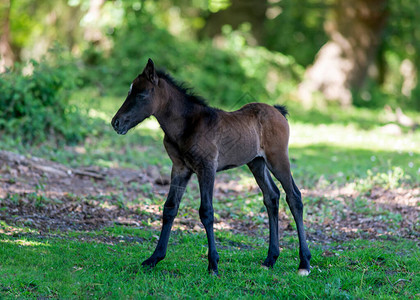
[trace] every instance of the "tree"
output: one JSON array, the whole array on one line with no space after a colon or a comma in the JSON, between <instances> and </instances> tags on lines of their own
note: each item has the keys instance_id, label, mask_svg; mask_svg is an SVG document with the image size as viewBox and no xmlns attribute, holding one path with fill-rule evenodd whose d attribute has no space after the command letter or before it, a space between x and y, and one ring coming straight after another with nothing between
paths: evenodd
<instances>
[{"instance_id":1,"label":"tree","mask_svg":"<svg viewBox=\"0 0 420 300\"><path fill-rule=\"evenodd\" d=\"M337 100L344 106L349 106L352 102L351 90L360 89L364 84L369 67L375 59L377 52L382 41L382 34L388 18L388 0L337 0L333 8L333 19L325 23L325 29L330 39L319 51L312 66L307 68L304 80L299 88L299 94L304 102L312 102L312 93L318 91L324 94L327 100Z\"/></svg>"}]
</instances>

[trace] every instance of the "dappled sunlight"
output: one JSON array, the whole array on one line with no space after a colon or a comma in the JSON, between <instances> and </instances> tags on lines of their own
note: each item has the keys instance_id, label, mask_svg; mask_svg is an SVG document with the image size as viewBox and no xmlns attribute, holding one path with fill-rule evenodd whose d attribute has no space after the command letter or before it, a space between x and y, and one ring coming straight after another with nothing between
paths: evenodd
<instances>
[{"instance_id":1,"label":"dappled sunlight","mask_svg":"<svg viewBox=\"0 0 420 300\"><path fill-rule=\"evenodd\" d=\"M5 221L0 221L0 234L3 234L9 236L14 236L19 234L32 233L36 233L36 231L32 229L25 227L21 227L7 224Z\"/></svg>"},{"instance_id":2,"label":"dappled sunlight","mask_svg":"<svg viewBox=\"0 0 420 300\"><path fill-rule=\"evenodd\" d=\"M13 244L20 246L27 246L32 247L37 246L50 247L51 245L47 242L32 241L20 239L15 239L17 240L0 240L0 243L4 243Z\"/></svg>"},{"instance_id":3,"label":"dappled sunlight","mask_svg":"<svg viewBox=\"0 0 420 300\"><path fill-rule=\"evenodd\" d=\"M417 229L419 225L420 215L420 189L406 189L400 188L396 190L389 190L377 187L367 194L361 193L350 184L342 189L335 189L303 190L302 193L305 206L304 210L306 223L309 230L309 239L323 240L328 236L346 236L355 238L358 237L378 237L383 235L413 238L418 237Z\"/></svg>"},{"instance_id":4,"label":"dappled sunlight","mask_svg":"<svg viewBox=\"0 0 420 300\"><path fill-rule=\"evenodd\" d=\"M420 188L416 188L408 190L401 188L397 188L392 190L388 190L382 194L380 189L374 188L369 196L375 198L375 202L380 204L387 205L392 204L396 205L411 206L414 211L420 212Z\"/></svg>"}]
</instances>

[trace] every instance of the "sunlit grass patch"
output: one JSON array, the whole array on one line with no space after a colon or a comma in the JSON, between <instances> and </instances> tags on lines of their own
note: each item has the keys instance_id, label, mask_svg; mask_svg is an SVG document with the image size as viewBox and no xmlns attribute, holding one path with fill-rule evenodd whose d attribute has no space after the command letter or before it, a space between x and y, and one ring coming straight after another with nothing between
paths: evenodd
<instances>
[{"instance_id":1,"label":"sunlit grass patch","mask_svg":"<svg viewBox=\"0 0 420 300\"><path fill-rule=\"evenodd\" d=\"M419 147L420 133L416 132L409 133L398 136L389 135L381 132L377 127L367 130L362 130L357 128L354 123L346 125L336 124L320 124L302 123L298 121L291 121L291 137L290 144L300 147L317 144L324 144L332 147L337 146L343 148L369 150L373 152L380 151L394 151L399 153L403 152L412 153L420 153Z\"/></svg>"},{"instance_id":2,"label":"sunlit grass patch","mask_svg":"<svg viewBox=\"0 0 420 300\"><path fill-rule=\"evenodd\" d=\"M352 106L344 109L333 105L329 106L323 105L310 108L305 108L297 102L293 101L288 101L283 104L287 105L290 112L290 121L299 123L312 124L316 126L321 125L338 125L344 127L348 126L353 127L357 130L362 131L378 130L378 128L388 124L397 122L395 114L386 109L382 108L372 109ZM420 123L420 115L415 111L408 111L406 112L415 122ZM402 132L408 133L411 129L402 127Z\"/></svg>"},{"instance_id":3,"label":"sunlit grass patch","mask_svg":"<svg viewBox=\"0 0 420 300\"><path fill-rule=\"evenodd\" d=\"M21 227L7 224L6 222L1 220L0 223L0 235L15 236L24 233L34 233L37 231L27 227Z\"/></svg>"},{"instance_id":4,"label":"sunlit grass patch","mask_svg":"<svg viewBox=\"0 0 420 300\"><path fill-rule=\"evenodd\" d=\"M412 155L408 152L402 152L379 150L375 151L362 148L349 148L321 143L314 143L306 146L297 146L292 144L290 148L290 153L293 165L292 170L297 181L304 186L316 186L318 183L326 185L335 183L340 185L366 178L370 178L377 183L396 187L403 183L412 184L418 184L420 181L420 165L416 158L418 154Z\"/></svg>"},{"instance_id":5,"label":"sunlit grass patch","mask_svg":"<svg viewBox=\"0 0 420 300\"><path fill-rule=\"evenodd\" d=\"M48 242L42 242L30 240L24 239L19 239L15 240L0 240L0 243L11 243L16 244L20 246L31 246L29 247L38 246L49 246Z\"/></svg>"}]
</instances>

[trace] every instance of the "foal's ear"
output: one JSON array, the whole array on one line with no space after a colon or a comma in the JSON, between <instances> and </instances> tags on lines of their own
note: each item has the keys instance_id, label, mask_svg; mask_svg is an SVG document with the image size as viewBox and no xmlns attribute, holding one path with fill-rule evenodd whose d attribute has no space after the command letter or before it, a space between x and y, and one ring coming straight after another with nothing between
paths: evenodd
<instances>
[{"instance_id":1,"label":"foal's ear","mask_svg":"<svg viewBox=\"0 0 420 300\"><path fill-rule=\"evenodd\" d=\"M158 77L156 73L153 61L152 61L149 57L148 62L143 71L143 72L148 80L153 84L156 85L158 84Z\"/></svg>"}]
</instances>

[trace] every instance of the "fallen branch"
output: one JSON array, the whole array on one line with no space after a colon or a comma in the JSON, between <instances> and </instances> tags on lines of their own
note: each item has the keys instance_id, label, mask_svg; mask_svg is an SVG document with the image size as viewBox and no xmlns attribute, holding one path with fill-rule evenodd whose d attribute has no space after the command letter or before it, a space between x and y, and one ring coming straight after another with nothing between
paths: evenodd
<instances>
[{"instance_id":1,"label":"fallen branch","mask_svg":"<svg viewBox=\"0 0 420 300\"><path fill-rule=\"evenodd\" d=\"M72 172L77 175L92 177L98 179L102 180L105 179L105 176L101 174L88 171L86 171L74 169Z\"/></svg>"}]
</instances>

